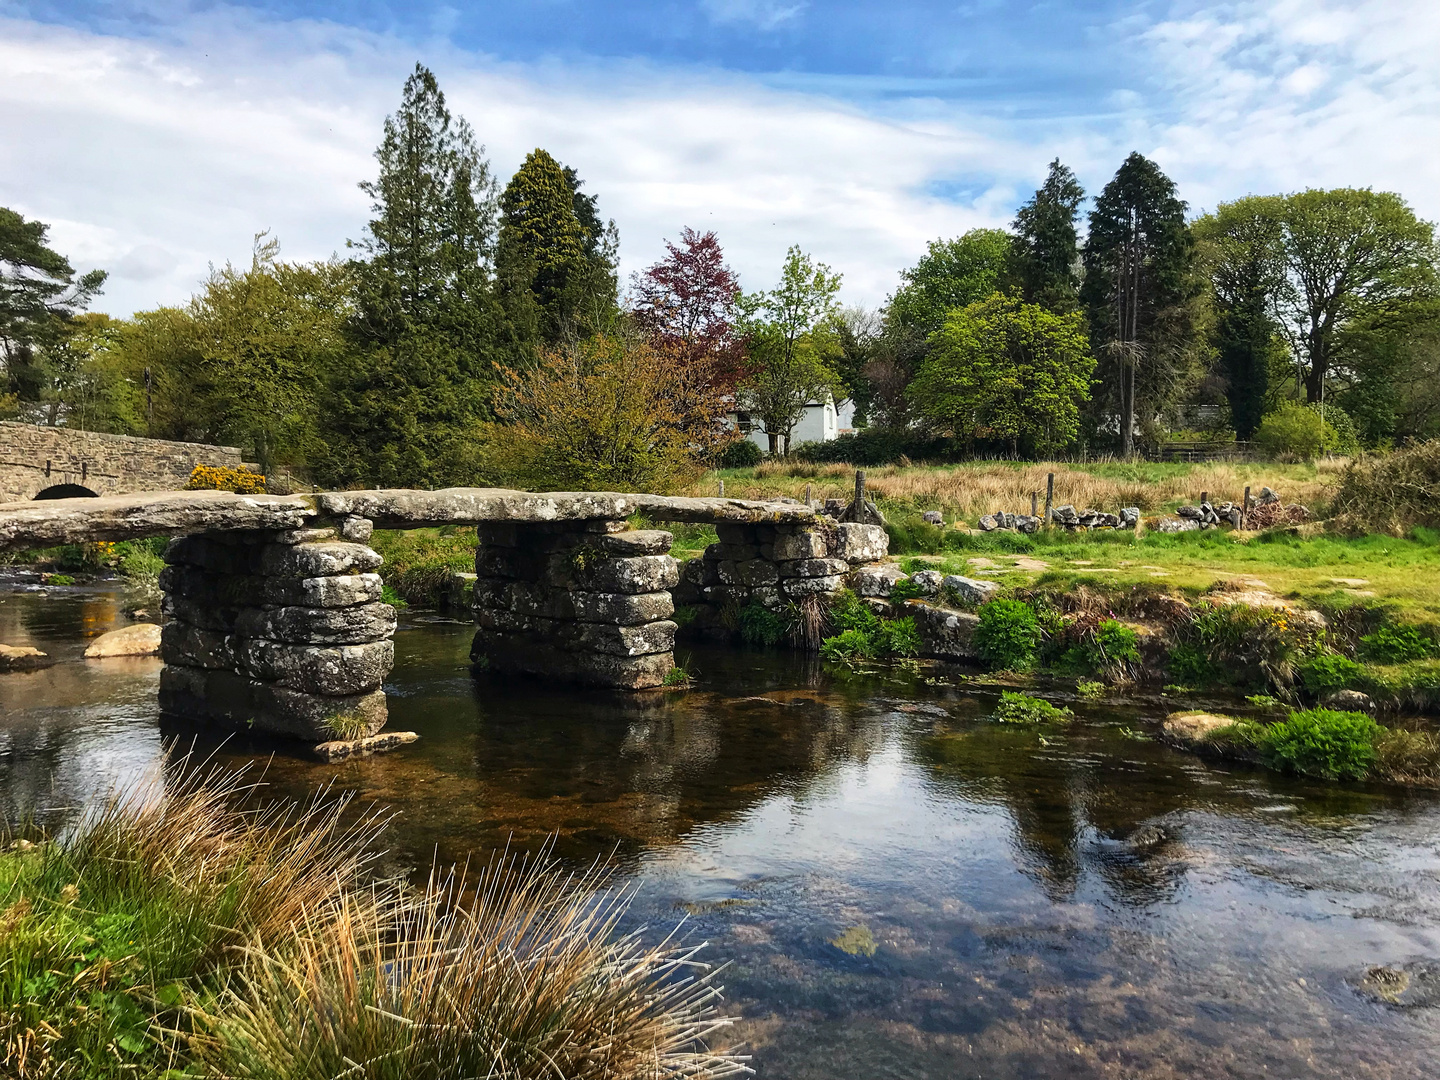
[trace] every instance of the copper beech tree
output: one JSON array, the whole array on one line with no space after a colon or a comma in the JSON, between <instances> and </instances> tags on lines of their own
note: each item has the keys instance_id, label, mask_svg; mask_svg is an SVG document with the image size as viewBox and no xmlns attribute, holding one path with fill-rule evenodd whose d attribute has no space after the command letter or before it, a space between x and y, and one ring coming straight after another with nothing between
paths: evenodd
<instances>
[{"instance_id":1,"label":"copper beech tree","mask_svg":"<svg viewBox=\"0 0 1440 1080\"><path fill-rule=\"evenodd\" d=\"M483 426L481 441L485 468L499 480L534 490L602 490L664 493L678 490L697 477L719 447L733 437L723 425L725 406L720 393L683 351L620 335L599 335L573 344L542 352L534 368L505 371L495 408L501 422Z\"/></svg>"}]
</instances>

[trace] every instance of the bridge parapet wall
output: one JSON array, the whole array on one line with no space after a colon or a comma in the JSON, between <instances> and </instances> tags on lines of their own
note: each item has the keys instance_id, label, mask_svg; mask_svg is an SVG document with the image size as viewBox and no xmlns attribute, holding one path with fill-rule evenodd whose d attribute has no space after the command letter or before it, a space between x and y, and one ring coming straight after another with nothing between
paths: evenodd
<instances>
[{"instance_id":1,"label":"bridge parapet wall","mask_svg":"<svg viewBox=\"0 0 1440 1080\"><path fill-rule=\"evenodd\" d=\"M289 530L238 530L179 538L170 543L160 581L168 621L162 632L161 708L166 711L316 742L359 739L375 734L386 723L387 711L382 685L394 663L395 610L381 601L380 556L364 544L335 541L333 529Z\"/></svg>"},{"instance_id":2,"label":"bridge parapet wall","mask_svg":"<svg viewBox=\"0 0 1440 1080\"><path fill-rule=\"evenodd\" d=\"M197 464L237 468L244 463L239 448L106 434L11 421L0 421L0 503L32 499L43 490L68 485L85 488L101 496L141 491L161 491L182 489Z\"/></svg>"},{"instance_id":3,"label":"bridge parapet wall","mask_svg":"<svg viewBox=\"0 0 1440 1080\"><path fill-rule=\"evenodd\" d=\"M525 673L614 688L639 689L660 686L674 665L673 648L676 625L670 618L675 608L669 591L678 581L678 564L669 554L672 534L658 530L629 530L622 520L598 520L562 523L493 523L479 526L473 606L477 629L471 656L477 667Z\"/></svg>"}]
</instances>

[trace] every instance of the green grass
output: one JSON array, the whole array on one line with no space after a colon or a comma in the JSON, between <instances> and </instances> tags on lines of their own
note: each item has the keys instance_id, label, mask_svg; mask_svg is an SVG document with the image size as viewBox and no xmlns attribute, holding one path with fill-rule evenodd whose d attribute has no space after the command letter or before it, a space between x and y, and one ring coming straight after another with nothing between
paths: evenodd
<instances>
[{"instance_id":1,"label":"green grass","mask_svg":"<svg viewBox=\"0 0 1440 1080\"><path fill-rule=\"evenodd\" d=\"M385 585L393 595L409 606L439 608L453 571L474 573L477 538L475 529L467 526L408 530L375 530L369 545L385 558L379 572Z\"/></svg>"}]
</instances>

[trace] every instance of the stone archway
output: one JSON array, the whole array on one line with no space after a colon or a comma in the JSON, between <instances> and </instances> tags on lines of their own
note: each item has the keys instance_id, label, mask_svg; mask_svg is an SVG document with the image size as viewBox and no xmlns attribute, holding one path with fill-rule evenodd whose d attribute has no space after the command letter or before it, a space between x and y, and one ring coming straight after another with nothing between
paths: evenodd
<instances>
[{"instance_id":1,"label":"stone archway","mask_svg":"<svg viewBox=\"0 0 1440 1080\"><path fill-rule=\"evenodd\" d=\"M99 497L97 492L78 484L70 483L61 483L45 488L35 495L33 501L75 498L95 498Z\"/></svg>"}]
</instances>

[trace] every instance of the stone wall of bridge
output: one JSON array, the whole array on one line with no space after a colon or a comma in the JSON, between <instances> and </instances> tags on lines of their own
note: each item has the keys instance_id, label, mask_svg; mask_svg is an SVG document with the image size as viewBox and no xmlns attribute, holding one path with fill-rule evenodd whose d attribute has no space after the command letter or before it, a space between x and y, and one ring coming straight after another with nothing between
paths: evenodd
<instances>
[{"instance_id":1,"label":"stone wall of bridge","mask_svg":"<svg viewBox=\"0 0 1440 1080\"><path fill-rule=\"evenodd\" d=\"M170 491L182 489L197 464L238 469L244 462L239 448L96 433L10 421L0 421L0 503L30 500L51 489L80 489L101 496L150 491Z\"/></svg>"}]
</instances>

